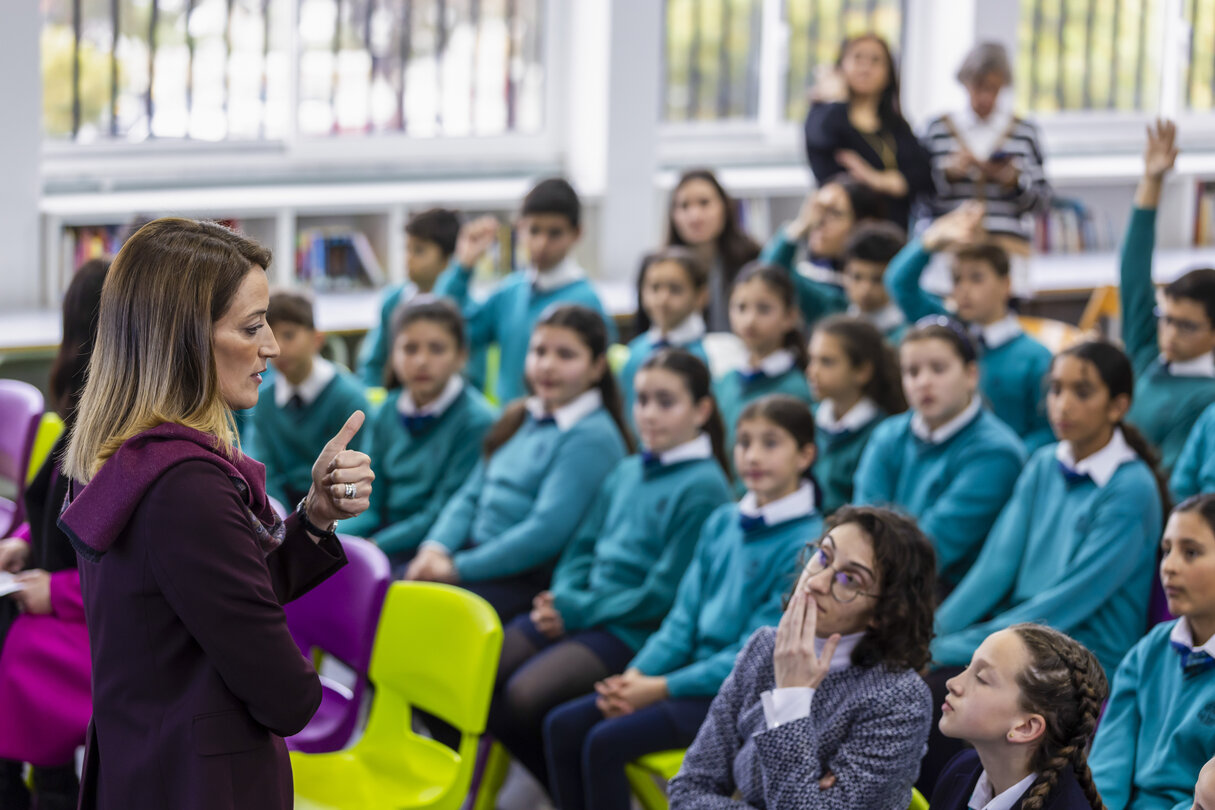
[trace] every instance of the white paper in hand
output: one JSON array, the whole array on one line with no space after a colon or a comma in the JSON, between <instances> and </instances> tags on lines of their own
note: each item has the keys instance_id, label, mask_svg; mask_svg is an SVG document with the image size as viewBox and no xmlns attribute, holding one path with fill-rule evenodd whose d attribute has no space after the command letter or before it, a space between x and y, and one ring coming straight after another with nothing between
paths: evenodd
<instances>
[{"instance_id":1,"label":"white paper in hand","mask_svg":"<svg viewBox=\"0 0 1215 810\"><path fill-rule=\"evenodd\" d=\"M20 582L16 581L13 574L6 572L0 572L0 597L22 590L23 586Z\"/></svg>"}]
</instances>

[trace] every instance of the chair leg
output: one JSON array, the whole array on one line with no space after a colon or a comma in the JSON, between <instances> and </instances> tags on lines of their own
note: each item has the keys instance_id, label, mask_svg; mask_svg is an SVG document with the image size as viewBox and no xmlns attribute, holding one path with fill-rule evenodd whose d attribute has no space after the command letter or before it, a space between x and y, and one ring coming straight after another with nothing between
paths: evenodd
<instances>
[{"instance_id":1,"label":"chair leg","mask_svg":"<svg viewBox=\"0 0 1215 810\"><path fill-rule=\"evenodd\" d=\"M497 798L506 779L510 766L511 758L503 746L494 741L489 746L471 810L495 810Z\"/></svg>"},{"instance_id":2,"label":"chair leg","mask_svg":"<svg viewBox=\"0 0 1215 810\"><path fill-rule=\"evenodd\" d=\"M663 788L659 787L653 775L650 771L631 763L625 766L625 773L635 798L644 810L668 810L669 805L667 796Z\"/></svg>"}]
</instances>

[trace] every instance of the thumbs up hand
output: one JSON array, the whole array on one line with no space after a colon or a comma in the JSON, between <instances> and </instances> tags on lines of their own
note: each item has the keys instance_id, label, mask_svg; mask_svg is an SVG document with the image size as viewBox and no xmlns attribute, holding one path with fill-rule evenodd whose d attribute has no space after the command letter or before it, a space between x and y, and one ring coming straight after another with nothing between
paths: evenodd
<instances>
[{"instance_id":1,"label":"thumbs up hand","mask_svg":"<svg viewBox=\"0 0 1215 810\"><path fill-rule=\"evenodd\" d=\"M369 457L365 453L346 449L365 421L365 414L360 410L353 413L342 428L324 447L312 468L312 486L306 498L305 508L310 522L321 528L330 528L338 520L354 517L368 508L374 474L371 469Z\"/></svg>"}]
</instances>

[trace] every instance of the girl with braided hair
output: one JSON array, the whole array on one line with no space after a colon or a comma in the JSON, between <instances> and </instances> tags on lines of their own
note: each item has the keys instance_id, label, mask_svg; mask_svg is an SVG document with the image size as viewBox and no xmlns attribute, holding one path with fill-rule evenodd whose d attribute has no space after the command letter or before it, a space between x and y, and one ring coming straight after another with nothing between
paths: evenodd
<instances>
[{"instance_id":1,"label":"girl with braided hair","mask_svg":"<svg viewBox=\"0 0 1215 810\"><path fill-rule=\"evenodd\" d=\"M1215 494L1208 493L1185 500L1170 515L1161 544L1160 575L1170 613L1178 619L1157 624L1127 655L1114 676L1112 693L1094 746L1092 758L1094 779L1111 810L1160 808L1188 810L1196 797L1195 782L1208 759L1215 755Z\"/></svg>"},{"instance_id":2,"label":"girl with braided hair","mask_svg":"<svg viewBox=\"0 0 1215 810\"><path fill-rule=\"evenodd\" d=\"M941 774L931 800L932 810L1103 810L1104 806L1087 763L1087 753L1109 688L1097 656L1069 636L1040 624L1018 624L988 636L975 652L967 669L949 681L939 730L947 736L962 739L974 746L954 757Z\"/></svg>"}]
</instances>

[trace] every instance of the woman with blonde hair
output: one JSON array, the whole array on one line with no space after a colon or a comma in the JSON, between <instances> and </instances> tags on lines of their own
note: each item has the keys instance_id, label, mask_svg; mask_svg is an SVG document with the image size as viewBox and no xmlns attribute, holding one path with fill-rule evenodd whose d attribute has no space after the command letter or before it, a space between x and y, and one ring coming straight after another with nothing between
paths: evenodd
<instances>
[{"instance_id":1,"label":"woman with blonde hair","mask_svg":"<svg viewBox=\"0 0 1215 810\"><path fill-rule=\"evenodd\" d=\"M334 530L337 521L366 510L373 477L367 455L344 449L365 419L359 410L319 453L309 492L286 521L277 518L265 496L265 468L241 452L231 412L256 405L261 374L279 349L266 322L270 253L253 241L213 223L165 218L146 224L119 251L102 291L98 331L87 380L65 456L64 472L72 481L59 524L77 550L91 647L94 712L87 737L81 808L291 808L292 778L283 736L299 732L320 705L321 689L317 674L292 641L281 605L321 582L346 562Z\"/></svg>"}]
</instances>

